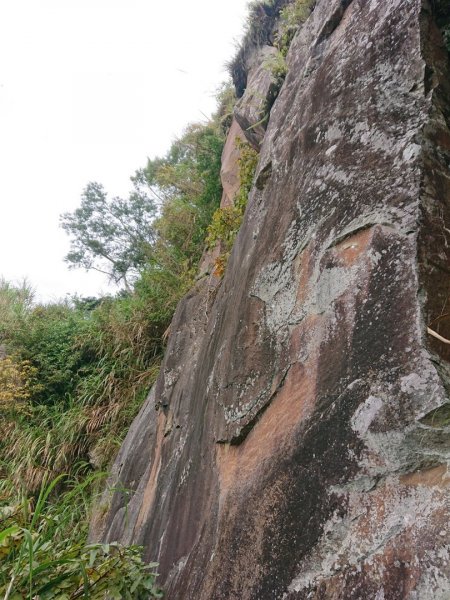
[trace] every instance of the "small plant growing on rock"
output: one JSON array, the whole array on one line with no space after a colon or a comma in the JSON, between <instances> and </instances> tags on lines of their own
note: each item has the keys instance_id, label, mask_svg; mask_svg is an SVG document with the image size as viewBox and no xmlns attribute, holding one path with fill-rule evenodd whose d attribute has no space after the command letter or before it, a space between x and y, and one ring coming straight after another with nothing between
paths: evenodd
<instances>
[{"instance_id":1,"label":"small plant growing on rock","mask_svg":"<svg viewBox=\"0 0 450 600\"><path fill-rule=\"evenodd\" d=\"M316 0L296 0L286 5L280 12L280 24L276 39L276 45L284 57L286 56L292 40L300 25L306 21L314 6Z\"/></svg>"},{"instance_id":2,"label":"small plant growing on rock","mask_svg":"<svg viewBox=\"0 0 450 600\"><path fill-rule=\"evenodd\" d=\"M285 57L279 49L276 54L273 54L268 57L264 63L264 67L271 72L274 77L277 81L283 82L285 77L287 73L287 66Z\"/></svg>"}]
</instances>

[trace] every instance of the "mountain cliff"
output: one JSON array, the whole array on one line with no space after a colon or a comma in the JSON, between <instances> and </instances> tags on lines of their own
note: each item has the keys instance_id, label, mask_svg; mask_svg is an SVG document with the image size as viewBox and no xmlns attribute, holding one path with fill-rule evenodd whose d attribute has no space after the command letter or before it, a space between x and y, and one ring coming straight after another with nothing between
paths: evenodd
<instances>
[{"instance_id":1,"label":"mountain cliff","mask_svg":"<svg viewBox=\"0 0 450 600\"><path fill-rule=\"evenodd\" d=\"M144 545L146 559L160 563L161 582L169 600L346 599L444 599L450 596L450 538L449 345L429 333L450 337L450 323L445 319L450 293L450 64L441 29L446 10L420 0L319 0L291 42L285 61L286 76L283 85L270 57L279 60L273 41L280 27L275 14L266 14L264 38L247 44L233 75L241 95L222 159L223 207L232 204L239 189L239 139L247 139L260 155L244 218L222 278L214 266L218 251L205 254L197 283L177 307L160 376L123 444L92 523L91 538Z\"/></svg>"}]
</instances>

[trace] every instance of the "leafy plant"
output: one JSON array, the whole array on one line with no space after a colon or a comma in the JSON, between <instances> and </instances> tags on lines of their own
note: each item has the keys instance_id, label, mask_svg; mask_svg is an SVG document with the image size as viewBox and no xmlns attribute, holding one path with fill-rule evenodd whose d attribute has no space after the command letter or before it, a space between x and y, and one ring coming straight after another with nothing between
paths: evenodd
<instances>
[{"instance_id":1,"label":"leafy plant","mask_svg":"<svg viewBox=\"0 0 450 600\"><path fill-rule=\"evenodd\" d=\"M0 345L6 336L11 337L25 327L25 321L28 314L33 305L34 294L33 291L26 281L19 284L14 285L0 277Z\"/></svg>"},{"instance_id":2,"label":"leafy plant","mask_svg":"<svg viewBox=\"0 0 450 600\"><path fill-rule=\"evenodd\" d=\"M305 22L310 14L316 0L293 0L281 9L280 14L280 22L275 43L283 57L286 57L289 48L292 40L299 26Z\"/></svg>"},{"instance_id":3,"label":"leafy plant","mask_svg":"<svg viewBox=\"0 0 450 600\"><path fill-rule=\"evenodd\" d=\"M282 52L278 50L276 54L273 54L268 57L264 63L264 67L271 72L275 79L282 83L287 73L287 66L286 62L285 57Z\"/></svg>"},{"instance_id":4,"label":"leafy plant","mask_svg":"<svg viewBox=\"0 0 450 600\"><path fill-rule=\"evenodd\" d=\"M84 516L74 506L85 507L86 489L92 482L92 478L70 488L56 504L48 501L62 480L62 476L42 486L34 508L32 499L24 498L17 504L0 506L0 555L2 562L0 573L0 594L7 600L22 600L36 598L47 600L104 599L105 597L135 600L162 597L155 583L156 577L156 563L144 564L138 547L125 547L118 544L84 544L80 539L80 531L75 537L72 530L77 528L74 513L77 517Z\"/></svg>"},{"instance_id":5,"label":"leafy plant","mask_svg":"<svg viewBox=\"0 0 450 600\"><path fill-rule=\"evenodd\" d=\"M243 214L242 208L235 205L231 205L218 209L214 214L208 230L208 235L206 239L207 245L209 249L213 249L220 242L222 252L229 252L234 242L234 240L242 222Z\"/></svg>"},{"instance_id":6,"label":"leafy plant","mask_svg":"<svg viewBox=\"0 0 450 600\"><path fill-rule=\"evenodd\" d=\"M232 123L234 109L236 102L236 92L234 86L231 81L227 81L221 85L217 93L218 108L214 119L220 126L225 136L228 132Z\"/></svg>"},{"instance_id":7,"label":"leafy plant","mask_svg":"<svg viewBox=\"0 0 450 600\"><path fill-rule=\"evenodd\" d=\"M202 255L206 230L211 218L221 199L222 189L220 177L221 159L225 136L220 110L207 125L195 124L189 126L181 137L173 143L166 157L147 161L146 167L137 171L133 180L141 185L157 189L162 201L160 216L154 222L153 226L156 232L153 256L146 269L147 281L152 270L165 270L180 278L193 282L197 265ZM231 100L221 99L221 110L225 110L225 103Z\"/></svg>"},{"instance_id":8,"label":"leafy plant","mask_svg":"<svg viewBox=\"0 0 450 600\"><path fill-rule=\"evenodd\" d=\"M9 598L67 598L89 597L146 598L157 595L153 572L142 564L138 550L126 549L116 545L87 547L84 543L89 501L95 485L85 484L83 498L67 495L68 480L60 477L65 472L75 481L88 482L97 470L107 468L158 373L167 330L180 297L191 287L202 254L207 227L222 195L220 173L222 149L235 97L229 88L223 90L219 110L210 123L191 125L165 156L151 161L133 177L134 190L128 199L108 198L101 185L92 183L85 189L79 210L62 216L63 226L73 237L71 264L101 270L126 287L114 297L80 298L46 304L35 304L30 286L0 282L0 366L2 435L0 439L0 500L10 498L0 514L0 553L3 559L0 571L0 594ZM33 507L33 497L42 498L42 491L49 480L57 482L45 499L45 511ZM28 500L14 498L16 490L23 490Z\"/></svg>"},{"instance_id":9,"label":"leafy plant","mask_svg":"<svg viewBox=\"0 0 450 600\"><path fill-rule=\"evenodd\" d=\"M6 356L0 359L0 411L7 412L21 412L25 410L31 394L30 387L31 389L30 380L36 376L36 369L27 361L17 359L17 357Z\"/></svg>"},{"instance_id":10,"label":"leafy plant","mask_svg":"<svg viewBox=\"0 0 450 600\"><path fill-rule=\"evenodd\" d=\"M160 273L160 283L156 286L156 275L148 288L142 283L133 295L95 302L58 303L47 305L25 304L19 308L19 295L25 303L27 295L14 294L11 285L0 289L0 301L8 314L12 312L20 316L19 326L13 318L2 323L0 342L7 354L0 361L0 410L2 414L2 437L0 441L0 493L24 485L28 492L34 493L47 475L55 476L63 472L73 473L80 461L85 464L85 470L107 466L157 375L163 346L162 335L167 327L181 290L178 279L169 284L167 276ZM5 299L5 293L14 306L9 306Z\"/></svg>"}]
</instances>

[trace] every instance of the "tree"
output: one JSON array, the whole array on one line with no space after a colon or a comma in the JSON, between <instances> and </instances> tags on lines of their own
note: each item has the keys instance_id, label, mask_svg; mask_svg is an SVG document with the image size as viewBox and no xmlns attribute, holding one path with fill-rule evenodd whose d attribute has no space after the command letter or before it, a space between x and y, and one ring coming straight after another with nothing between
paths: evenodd
<instances>
[{"instance_id":1,"label":"tree","mask_svg":"<svg viewBox=\"0 0 450 600\"><path fill-rule=\"evenodd\" d=\"M195 269L201 257L207 228L213 214L220 202L222 194L222 187L220 178L221 158L224 142L224 135L217 115L217 119L206 124L191 124L179 139L175 140L165 157L148 160L146 166L136 172L132 180L138 188L148 190L154 194L156 189L161 202L161 211L154 223L154 229L157 234L157 263L164 268L177 263L180 269L184 264L187 269Z\"/></svg>"},{"instance_id":2,"label":"tree","mask_svg":"<svg viewBox=\"0 0 450 600\"><path fill-rule=\"evenodd\" d=\"M123 283L126 289L130 291L130 284L141 271L150 258L156 235L152 224L158 211L156 200L148 195L138 184L126 200L116 197L109 201L102 185L93 181L87 185L82 194L81 206L72 213L66 213L61 216L61 223L64 230L72 237L71 249L64 259L73 268L81 267L87 270L93 269L105 274L116 284Z\"/></svg>"}]
</instances>

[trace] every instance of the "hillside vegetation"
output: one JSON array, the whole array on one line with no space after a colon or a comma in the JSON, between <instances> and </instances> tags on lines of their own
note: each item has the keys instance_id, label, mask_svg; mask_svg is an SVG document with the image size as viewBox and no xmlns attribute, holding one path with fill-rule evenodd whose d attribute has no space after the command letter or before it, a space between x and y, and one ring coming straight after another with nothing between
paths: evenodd
<instances>
[{"instance_id":1,"label":"hillside vegetation","mask_svg":"<svg viewBox=\"0 0 450 600\"><path fill-rule=\"evenodd\" d=\"M143 565L138 548L124 548L117 545L86 545L90 506L130 425L157 376L164 351L166 334L178 301L194 283L203 251L220 246L221 253L216 260L215 276L222 276L245 210L257 160L257 153L242 140L239 145L241 187L233 207L219 208L222 191L220 178L221 156L235 101L234 90L228 85L219 93L219 110L208 123L190 125L163 157L151 159L131 177L132 190L127 198L110 198L100 182L91 182L84 188L79 209L61 216L61 225L71 238L71 249L65 259L71 268L93 269L105 273L121 290L114 296L95 298L76 297L47 304L35 302L30 285L0 281L0 410L3 434L0 441L0 594L5 600L99 598L144 598L160 596L155 584L155 565ZM267 66L285 75L285 56L294 32L307 17L313 4L310 0L252 2L245 40L229 68L239 96L246 86L246 58L254 45L269 43L279 48L279 64ZM282 18L276 37L271 38L275 20Z\"/></svg>"},{"instance_id":2,"label":"hillside vegetation","mask_svg":"<svg viewBox=\"0 0 450 600\"><path fill-rule=\"evenodd\" d=\"M80 209L62 216L62 225L72 237L72 248L66 259L71 266L103 271L122 288L115 297L77 298L46 304L34 302L31 286L0 281L0 406L3 436L0 440L0 595L9 599L103 597L106 592L118 598L158 596L153 567L142 565L138 549L115 546L86 546L89 506L128 428L158 374L166 332L179 299L193 285L212 217L219 205L222 192L220 177L221 155L230 119L234 95L228 87L221 93L218 113L207 123L190 125L164 157L150 160L132 176L133 190L127 199L109 198L100 183L89 183L82 195Z\"/></svg>"}]
</instances>

